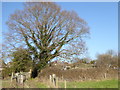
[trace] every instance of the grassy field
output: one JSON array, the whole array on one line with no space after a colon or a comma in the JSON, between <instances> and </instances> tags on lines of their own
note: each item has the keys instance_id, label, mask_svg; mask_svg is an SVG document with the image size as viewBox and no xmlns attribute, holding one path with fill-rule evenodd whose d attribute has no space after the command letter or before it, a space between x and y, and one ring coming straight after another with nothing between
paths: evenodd
<instances>
[{"instance_id":1,"label":"grassy field","mask_svg":"<svg viewBox=\"0 0 120 90\"><path fill-rule=\"evenodd\" d=\"M67 82L66 84L67 88L118 88L118 80L104 80L100 81L89 81L75 82ZM27 81L26 80L25 86L24 84L24 88L49 88L49 85L45 84L46 83L42 83L37 79L31 79ZM11 88L15 87L18 88L22 88L23 86L19 86L21 85L17 86L16 85L14 81L11 85L10 82L7 80L5 80L2 82L3 88ZM64 88L64 82L59 82L59 88Z\"/></svg>"},{"instance_id":2,"label":"grassy field","mask_svg":"<svg viewBox=\"0 0 120 90\"><path fill-rule=\"evenodd\" d=\"M90 81L76 82L67 82L67 86L66 84L67 88L118 88L118 80L104 80L102 81ZM60 84L61 88L64 88L64 83L62 83Z\"/></svg>"}]
</instances>

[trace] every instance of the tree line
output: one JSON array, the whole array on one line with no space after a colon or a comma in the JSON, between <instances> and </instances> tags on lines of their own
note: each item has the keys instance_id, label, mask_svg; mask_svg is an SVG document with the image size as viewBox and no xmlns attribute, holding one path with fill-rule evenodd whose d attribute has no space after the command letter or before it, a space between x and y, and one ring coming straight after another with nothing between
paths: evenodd
<instances>
[{"instance_id":1,"label":"tree line","mask_svg":"<svg viewBox=\"0 0 120 90\"><path fill-rule=\"evenodd\" d=\"M32 59L29 55L29 54L28 50L20 48L21 49L17 49L17 51L13 52L12 55L13 58L11 63L10 66L5 67L5 70L4 68L2 75L3 73L4 78L5 77L9 76L12 72L16 72L14 73L22 71L23 72L28 72L31 68L32 70L33 63ZM94 64L94 66L96 66L98 68L102 68L106 69L107 68L112 68L110 67L115 68L113 67L118 68L119 68L118 65L119 55L112 50L108 50L106 53L100 54L97 55L97 59L95 60L91 60L90 62L88 58L87 61L83 59L76 60L78 61L76 62L75 63L79 64L78 63L90 64ZM31 75L36 76L34 75L39 73L40 72L31 73L33 74ZM5 66L6 66L4 62L3 61L4 65ZM74 65L74 61L73 63Z\"/></svg>"}]
</instances>

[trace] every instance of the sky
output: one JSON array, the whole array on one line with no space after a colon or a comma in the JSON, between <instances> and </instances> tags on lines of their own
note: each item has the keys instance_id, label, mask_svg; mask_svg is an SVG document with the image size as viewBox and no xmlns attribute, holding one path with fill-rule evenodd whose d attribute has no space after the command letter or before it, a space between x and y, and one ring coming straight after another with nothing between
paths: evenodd
<instances>
[{"instance_id":1,"label":"sky","mask_svg":"<svg viewBox=\"0 0 120 90\"><path fill-rule=\"evenodd\" d=\"M108 50L113 50L118 51L118 3L116 2L57 2L57 4L61 6L62 9L71 11L72 10L73 10L83 19L87 22L90 28L90 38L87 38L86 41L86 45L88 48L88 52L87 56L92 57L90 58L95 59L97 54L101 54L106 52ZM14 3L12 2L3 2L2 5L2 30L3 32L7 32L8 30L8 28L6 24L5 24L8 19L9 18L10 14L14 13L15 10L22 10L23 8L23 3L19 2Z\"/></svg>"},{"instance_id":2,"label":"sky","mask_svg":"<svg viewBox=\"0 0 120 90\"><path fill-rule=\"evenodd\" d=\"M2 49L1 45L2 47L1 43L2 45L2 37L1 39L2 35L2 22L1 24L2 20L2 14L0 14L0 27L1 25L0 30L0 52ZM2 12L2 3L0 1L0 12ZM1 55L0 54L0 56L1 56Z\"/></svg>"}]
</instances>

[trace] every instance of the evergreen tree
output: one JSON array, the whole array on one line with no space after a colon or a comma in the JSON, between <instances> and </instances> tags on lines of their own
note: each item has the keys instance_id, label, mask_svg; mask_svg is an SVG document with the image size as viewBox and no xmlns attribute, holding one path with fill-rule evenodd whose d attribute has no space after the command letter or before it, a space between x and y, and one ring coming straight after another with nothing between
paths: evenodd
<instances>
[{"instance_id":1,"label":"evergreen tree","mask_svg":"<svg viewBox=\"0 0 120 90\"><path fill-rule=\"evenodd\" d=\"M12 68L14 72L18 72L23 71L23 72L28 71L29 71L29 70L32 66L32 60L28 51L29 50L19 48L19 49L16 50L16 51L12 53L13 59L12 60L12 64L11 68Z\"/></svg>"}]
</instances>

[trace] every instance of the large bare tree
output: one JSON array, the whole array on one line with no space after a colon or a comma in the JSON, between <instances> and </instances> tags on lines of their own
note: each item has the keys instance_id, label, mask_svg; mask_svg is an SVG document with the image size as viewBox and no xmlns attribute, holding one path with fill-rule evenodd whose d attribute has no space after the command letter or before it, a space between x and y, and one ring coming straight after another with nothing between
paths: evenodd
<instances>
[{"instance_id":1,"label":"large bare tree","mask_svg":"<svg viewBox=\"0 0 120 90\"><path fill-rule=\"evenodd\" d=\"M51 2L28 2L24 4L24 9L22 10L16 10L10 17L7 23L7 24L9 27L10 31L8 36L9 40L10 43L12 39L13 41L11 44L15 47L17 47L21 45L23 45L29 49L32 53L34 57L34 63L38 65L40 69L41 68L44 67L49 61L56 57L63 57L61 58L68 57L74 57L75 55L79 55L85 51L85 45L84 38L89 35L89 28L86 22L78 16L76 12L72 11L68 11L61 9L62 8L55 3ZM14 43L17 42L17 45ZM19 41L20 39L20 43Z\"/></svg>"}]
</instances>

